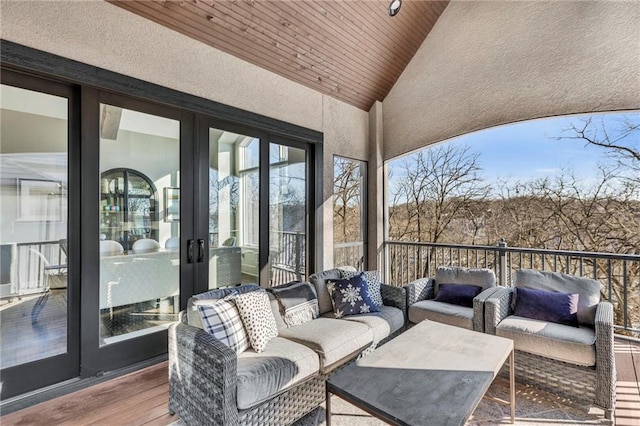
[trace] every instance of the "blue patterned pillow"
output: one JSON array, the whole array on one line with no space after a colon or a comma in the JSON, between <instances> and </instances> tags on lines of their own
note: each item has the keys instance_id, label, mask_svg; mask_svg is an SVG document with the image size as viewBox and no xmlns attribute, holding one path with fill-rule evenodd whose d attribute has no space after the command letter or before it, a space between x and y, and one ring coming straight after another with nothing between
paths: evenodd
<instances>
[{"instance_id":1,"label":"blue patterned pillow","mask_svg":"<svg viewBox=\"0 0 640 426\"><path fill-rule=\"evenodd\" d=\"M368 286L360 274L348 279L328 280L326 285L332 299L334 310L334 314L336 318L341 318L348 315L353 315L374 312L379 312L369 295Z\"/></svg>"},{"instance_id":2,"label":"blue patterned pillow","mask_svg":"<svg viewBox=\"0 0 640 426\"><path fill-rule=\"evenodd\" d=\"M201 317L204 330L239 354L243 352L250 347L250 342L246 331L244 327L237 308L230 297L214 301L211 305L197 305Z\"/></svg>"},{"instance_id":3,"label":"blue patterned pillow","mask_svg":"<svg viewBox=\"0 0 640 426\"><path fill-rule=\"evenodd\" d=\"M376 306L383 306L383 302L381 292L381 286L380 275L377 270L367 271L347 271L343 270L341 273L343 279L349 279L357 275L360 275L368 285L368 292L371 299Z\"/></svg>"}]
</instances>

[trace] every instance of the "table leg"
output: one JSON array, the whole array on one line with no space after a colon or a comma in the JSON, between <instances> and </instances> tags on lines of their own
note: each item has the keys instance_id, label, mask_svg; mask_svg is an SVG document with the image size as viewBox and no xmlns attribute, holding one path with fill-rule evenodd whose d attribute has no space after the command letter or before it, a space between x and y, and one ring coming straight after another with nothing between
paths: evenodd
<instances>
[{"instance_id":1,"label":"table leg","mask_svg":"<svg viewBox=\"0 0 640 426\"><path fill-rule=\"evenodd\" d=\"M509 372L510 370L510 410L511 424L515 423L515 370L514 353L513 349L509 357L510 359L509 364L510 362Z\"/></svg>"},{"instance_id":2,"label":"table leg","mask_svg":"<svg viewBox=\"0 0 640 426\"><path fill-rule=\"evenodd\" d=\"M327 384L325 384L326 396L325 408L325 412L326 426L331 426L331 408L330 395L331 397Z\"/></svg>"}]
</instances>

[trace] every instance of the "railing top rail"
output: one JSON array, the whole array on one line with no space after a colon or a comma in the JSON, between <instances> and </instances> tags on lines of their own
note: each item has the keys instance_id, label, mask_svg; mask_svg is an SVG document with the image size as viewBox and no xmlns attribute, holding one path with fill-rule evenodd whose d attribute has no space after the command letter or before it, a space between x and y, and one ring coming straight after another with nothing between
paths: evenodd
<instances>
[{"instance_id":1,"label":"railing top rail","mask_svg":"<svg viewBox=\"0 0 640 426\"><path fill-rule=\"evenodd\" d=\"M481 245L450 244L446 243L413 242L395 241L384 241L388 245L402 245L424 247L436 247L460 249L495 251L499 250L506 252L528 253L549 255L605 259L635 261L640 261L640 255L596 252L558 250L514 247L505 247Z\"/></svg>"},{"instance_id":2,"label":"railing top rail","mask_svg":"<svg viewBox=\"0 0 640 426\"><path fill-rule=\"evenodd\" d=\"M15 243L17 247L18 246L37 245L44 245L48 244L50 245L59 244L61 240L51 240L49 241L43 241L27 242L23 242ZM3 245L6 244L13 244L11 243L2 243Z\"/></svg>"},{"instance_id":3,"label":"railing top rail","mask_svg":"<svg viewBox=\"0 0 640 426\"><path fill-rule=\"evenodd\" d=\"M334 248L341 248L356 247L364 245L365 244L361 241L357 242L352 242L336 243L334 244Z\"/></svg>"}]
</instances>

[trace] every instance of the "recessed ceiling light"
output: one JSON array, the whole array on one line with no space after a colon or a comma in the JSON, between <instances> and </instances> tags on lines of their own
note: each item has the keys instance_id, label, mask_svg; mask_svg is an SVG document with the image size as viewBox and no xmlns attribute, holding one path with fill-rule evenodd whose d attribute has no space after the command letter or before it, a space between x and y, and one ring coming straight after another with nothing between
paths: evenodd
<instances>
[{"instance_id":1,"label":"recessed ceiling light","mask_svg":"<svg viewBox=\"0 0 640 426\"><path fill-rule=\"evenodd\" d=\"M392 1L389 6L389 15L393 17L394 16L398 13L401 7L402 3L402 1L400 0L392 0Z\"/></svg>"}]
</instances>

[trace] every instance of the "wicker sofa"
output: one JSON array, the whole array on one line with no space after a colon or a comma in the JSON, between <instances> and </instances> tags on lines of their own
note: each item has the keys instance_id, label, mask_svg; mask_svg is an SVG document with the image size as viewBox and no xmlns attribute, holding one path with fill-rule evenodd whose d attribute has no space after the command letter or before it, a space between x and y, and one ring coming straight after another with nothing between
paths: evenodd
<instances>
[{"instance_id":1,"label":"wicker sofa","mask_svg":"<svg viewBox=\"0 0 640 426\"><path fill-rule=\"evenodd\" d=\"M293 423L315 409L325 400L325 379L340 367L373 349L403 331L406 315L404 289L381 284L381 291L384 304L378 313L365 314L337 319L333 318L331 302L325 284L325 280L341 278L342 271L335 269L312 275L310 279L317 293L321 316L309 322L288 328L281 317L277 300L270 294L271 307L276 319L279 336L270 340L263 352L257 353L250 349L238 354L202 329L196 305L224 297L232 292L246 292L259 290L259 286L251 285L215 290L191 297L186 311L181 312L180 321L171 325L169 332L169 410L188 424L209 425L284 425Z\"/></svg>"},{"instance_id":2,"label":"wicker sofa","mask_svg":"<svg viewBox=\"0 0 640 426\"><path fill-rule=\"evenodd\" d=\"M592 403L603 408L607 419L611 419L615 402L616 374L614 353L613 324L613 308L610 302L600 301L600 284L595 280L559 273L523 269L515 271L512 288L501 288L485 301L485 332L512 339L515 347L516 380L530 383L559 395ZM579 327L526 318L514 315L514 288L523 288L579 294L578 313Z\"/></svg>"}]
</instances>

